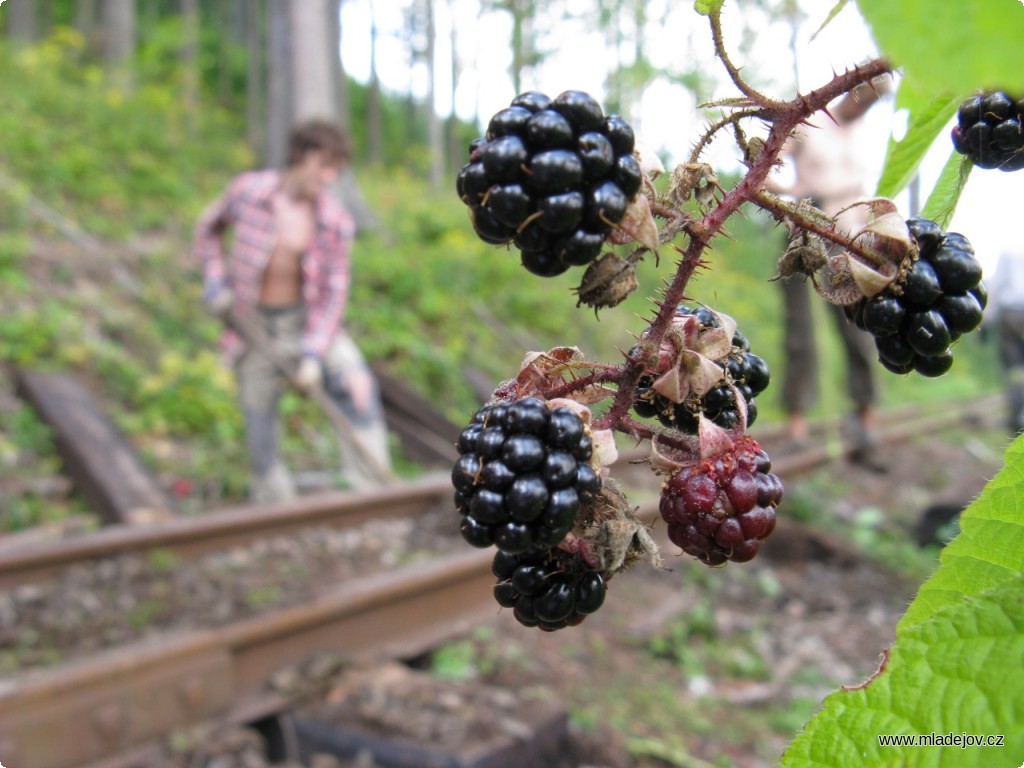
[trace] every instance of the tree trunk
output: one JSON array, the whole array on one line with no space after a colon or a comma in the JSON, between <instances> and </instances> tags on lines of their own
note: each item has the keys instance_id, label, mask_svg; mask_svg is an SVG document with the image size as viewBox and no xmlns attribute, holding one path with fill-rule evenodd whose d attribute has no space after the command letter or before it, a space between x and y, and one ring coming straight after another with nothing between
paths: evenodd
<instances>
[{"instance_id":1,"label":"tree trunk","mask_svg":"<svg viewBox=\"0 0 1024 768\"><path fill-rule=\"evenodd\" d=\"M198 60L198 54L200 27L199 8L198 0L180 0L180 8L183 25L183 36L181 52L182 68L182 99L188 131L194 133L196 128L199 106L200 74Z\"/></svg>"},{"instance_id":2,"label":"tree trunk","mask_svg":"<svg viewBox=\"0 0 1024 768\"><path fill-rule=\"evenodd\" d=\"M294 80L291 54L289 0L269 0L268 67L268 87L266 145L264 151L264 161L266 165L279 167L285 164L287 150L286 141L293 120L294 108L292 97Z\"/></svg>"},{"instance_id":3,"label":"tree trunk","mask_svg":"<svg viewBox=\"0 0 1024 768\"><path fill-rule=\"evenodd\" d=\"M445 162L445 150L442 126L437 110L436 77L436 35L435 0L426 0L426 17L427 23L426 56L428 75L427 113L430 163L429 182L433 189L440 189L443 181Z\"/></svg>"},{"instance_id":4,"label":"tree trunk","mask_svg":"<svg viewBox=\"0 0 1024 768\"><path fill-rule=\"evenodd\" d=\"M376 165L383 164L383 151L382 128L380 82L377 70L377 51L376 47L378 31L372 2L370 9L371 17L370 44L370 76L367 94L367 131L368 153L370 162Z\"/></svg>"},{"instance_id":5,"label":"tree trunk","mask_svg":"<svg viewBox=\"0 0 1024 768\"><path fill-rule=\"evenodd\" d=\"M449 161L449 169L452 174L456 173L464 163L463 156L463 149L458 130L458 119L455 106L457 85L461 72L461 63L457 54L457 29L458 25L453 12L451 16L450 37L450 46L452 54L451 63L451 91L450 95L451 111L446 122L446 142Z\"/></svg>"},{"instance_id":6,"label":"tree trunk","mask_svg":"<svg viewBox=\"0 0 1024 768\"><path fill-rule=\"evenodd\" d=\"M34 42L37 37L37 10L35 0L14 0L8 2L5 8L7 20L7 36L10 40L20 44Z\"/></svg>"},{"instance_id":7,"label":"tree trunk","mask_svg":"<svg viewBox=\"0 0 1024 768\"><path fill-rule=\"evenodd\" d=\"M266 160L266 127L267 123L266 96L265 40L264 27L266 16L265 0L248 0L244 4L244 20L246 45L248 53L246 86L247 132L248 144L254 155L261 160Z\"/></svg>"},{"instance_id":8,"label":"tree trunk","mask_svg":"<svg viewBox=\"0 0 1024 768\"><path fill-rule=\"evenodd\" d=\"M91 54L100 54L100 45L97 38L98 6L97 0L77 0L75 7L74 27L82 36L86 42L86 49Z\"/></svg>"},{"instance_id":9,"label":"tree trunk","mask_svg":"<svg viewBox=\"0 0 1024 768\"><path fill-rule=\"evenodd\" d=\"M337 49L330 51L330 44L337 34L331 27L338 27L337 4L332 0L303 0L290 3L292 71L296 87L294 93L294 119L297 121L315 117L337 121L336 82L334 71L339 53Z\"/></svg>"},{"instance_id":10,"label":"tree trunk","mask_svg":"<svg viewBox=\"0 0 1024 768\"><path fill-rule=\"evenodd\" d=\"M135 0L103 0L104 54L113 80L120 88L129 89L134 85L130 64L135 52L136 40Z\"/></svg>"},{"instance_id":11,"label":"tree trunk","mask_svg":"<svg viewBox=\"0 0 1024 768\"><path fill-rule=\"evenodd\" d=\"M352 118L347 79L341 56L341 20L340 11L344 0L334 0L331 4L336 17L333 24L329 18L328 30L332 33L329 42L329 50L335 54L332 70L333 88L337 110L337 117L339 124L347 130L351 130Z\"/></svg>"}]
</instances>

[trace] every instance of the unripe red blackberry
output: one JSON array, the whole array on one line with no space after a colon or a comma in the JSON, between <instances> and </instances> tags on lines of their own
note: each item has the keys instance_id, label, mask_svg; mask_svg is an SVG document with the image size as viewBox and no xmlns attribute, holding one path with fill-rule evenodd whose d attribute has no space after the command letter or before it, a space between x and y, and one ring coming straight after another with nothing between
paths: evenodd
<instances>
[{"instance_id":1,"label":"unripe red blackberry","mask_svg":"<svg viewBox=\"0 0 1024 768\"><path fill-rule=\"evenodd\" d=\"M634 398L633 409L642 418L656 418L664 425L691 434L696 434L701 413L718 426L727 429L737 426L740 418L736 398L742 397L746 407L748 427L757 419L757 406L755 397L763 392L770 382L770 371L763 358L750 352L749 340L737 329L732 337L732 348L728 356L716 362L723 371L720 383L701 396L692 396L680 403L675 403L653 389L654 375L641 376ZM720 321L714 313L704 307L694 308L681 304L677 309L677 316L693 315L703 328L720 328Z\"/></svg>"},{"instance_id":2,"label":"unripe red blackberry","mask_svg":"<svg viewBox=\"0 0 1024 768\"><path fill-rule=\"evenodd\" d=\"M583 91L567 91L552 99L539 92L524 92L490 119L485 137L471 143L469 162L460 171L455 185L460 198L470 209L474 228L480 238L489 244L513 243L521 252L522 263L528 271L541 276L556 276L572 266L586 266L598 256L608 234L621 221L629 203L642 185L642 173L634 151L633 129L618 115L605 116L599 103Z\"/></svg>"},{"instance_id":3,"label":"unripe red blackberry","mask_svg":"<svg viewBox=\"0 0 1024 768\"><path fill-rule=\"evenodd\" d=\"M1024 99L1015 99L1005 93L996 91L972 96L960 104L957 113L957 124L952 128L951 137L955 149L978 167L986 169L998 168L1004 171L1014 171L1024 168L1024 131L1022 127L1024 111Z\"/></svg>"},{"instance_id":4,"label":"unripe red blackberry","mask_svg":"<svg viewBox=\"0 0 1024 768\"><path fill-rule=\"evenodd\" d=\"M581 505L593 499L601 488L600 476L592 464L593 444L580 417L565 406L551 409L540 398L528 397L511 403L488 406L478 411L473 420L461 433L457 445L460 456L452 471L456 507L462 517L460 529L467 542L480 548L496 544L503 552L522 552L532 547L548 548L557 545L572 528Z\"/></svg>"},{"instance_id":5,"label":"unripe red blackberry","mask_svg":"<svg viewBox=\"0 0 1024 768\"><path fill-rule=\"evenodd\" d=\"M732 448L713 458L682 468L664 484L659 506L661 517L666 521L669 539L685 552L712 566L721 565L728 561L745 562L756 556L762 541L773 531L776 521L775 508L781 501L784 490L780 479L770 472L771 460L752 437L745 435L735 441Z\"/></svg>"},{"instance_id":6,"label":"unripe red blackberry","mask_svg":"<svg viewBox=\"0 0 1024 768\"><path fill-rule=\"evenodd\" d=\"M499 580L494 588L495 600L503 607L513 609L515 619L526 627L537 627L544 631L556 631L565 627L578 625L590 614L598 610L604 602L606 591L606 580L601 573L590 568L579 554L567 552L557 548L545 549L532 548L524 552L516 554L501 551L497 552L492 562L492 571Z\"/></svg>"},{"instance_id":7,"label":"unripe red blackberry","mask_svg":"<svg viewBox=\"0 0 1024 768\"><path fill-rule=\"evenodd\" d=\"M949 370L954 359L950 345L962 335L977 328L981 323L987 295L981 281L982 269L967 238L957 233L945 233L934 221L914 217L906 222L918 248L918 259L892 284L875 296L846 308L846 316L859 327L873 335L881 364L888 370L901 374L915 371L929 377L939 376Z\"/></svg>"}]
</instances>

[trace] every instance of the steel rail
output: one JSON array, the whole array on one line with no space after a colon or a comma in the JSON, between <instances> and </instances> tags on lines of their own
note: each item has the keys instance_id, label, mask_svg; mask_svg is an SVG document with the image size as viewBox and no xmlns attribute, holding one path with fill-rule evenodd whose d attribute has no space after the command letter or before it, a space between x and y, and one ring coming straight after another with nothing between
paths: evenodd
<instances>
[{"instance_id":1,"label":"steel rail","mask_svg":"<svg viewBox=\"0 0 1024 768\"><path fill-rule=\"evenodd\" d=\"M191 558L261 538L293 532L310 526L353 527L372 519L413 515L430 505L448 500L452 493L449 473L433 473L420 479L369 491L314 494L283 504L239 507L216 511L195 517L180 517L143 526L116 525L67 539L33 542L24 547L0 546L0 588L42 579L74 564L104 557L156 549L167 550L182 558Z\"/></svg>"},{"instance_id":2,"label":"steel rail","mask_svg":"<svg viewBox=\"0 0 1024 768\"><path fill-rule=\"evenodd\" d=\"M212 720L257 719L285 709L289 703L266 686L275 670L325 652L338 654L352 665L415 655L494 618L498 613L492 597L491 551L476 550L385 574L378 574L337 585L312 601L217 628L185 632L111 649L53 669L32 671L0 683L0 756L7 765L40 768L74 768L135 748L180 726Z\"/></svg>"}]
</instances>

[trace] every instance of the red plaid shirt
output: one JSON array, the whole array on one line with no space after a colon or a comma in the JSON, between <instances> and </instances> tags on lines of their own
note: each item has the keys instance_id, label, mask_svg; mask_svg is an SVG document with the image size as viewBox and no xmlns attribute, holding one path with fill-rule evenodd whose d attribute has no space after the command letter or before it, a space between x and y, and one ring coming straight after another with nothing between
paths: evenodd
<instances>
[{"instance_id":1,"label":"red plaid shirt","mask_svg":"<svg viewBox=\"0 0 1024 768\"><path fill-rule=\"evenodd\" d=\"M202 266L205 284L208 288L222 285L233 289L236 308L251 309L258 305L264 272L276 241L275 220L271 197L281 184L281 172L274 170L241 173L230 185L224 195L205 210L196 227L193 255ZM301 258L302 294L306 315L301 346L303 354L322 357L339 329L347 300L350 280L350 250L355 228L350 216L337 200L323 193L315 203L316 232L311 247ZM222 336L220 344L228 362L233 362L244 350L244 344L238 335L229 330ZM225 258L224 235L230 227L234 236L229 258Z\"/></svg>"}]
</instances>

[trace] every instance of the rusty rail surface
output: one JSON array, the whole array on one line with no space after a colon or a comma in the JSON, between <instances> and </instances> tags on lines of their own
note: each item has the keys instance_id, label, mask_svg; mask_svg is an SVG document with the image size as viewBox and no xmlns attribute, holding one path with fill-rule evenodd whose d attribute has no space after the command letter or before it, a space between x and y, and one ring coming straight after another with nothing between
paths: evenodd
<instances>
[{"instance_id":1,"label":"rusty rail surface","mask_svg":"<svg viewBox=\"0 0 1024 768\"><path fill-rule=\"evenodd\" d=\"M356 663L416 655L497 615L491 592L491 552L476 550L460 555L346 583L308 603L255 617L213 630L190 631L116 648L54 669L35 671L0 683L0 759L7 765L37 768L75 768L134 747L186 724L222 719L256 719L286 708L279 694L266 694L266 684L274 670L326 651Z\"/></svg>"},{"instance_id":2,"label":"rusty rail surface","mask_svg":"<svg viewBox=\"0 0 1024 768\"><path fill-rule=\"evenodd\" d=\"M272 611L215 629L184 631L107 650L55 668L29 671L0 682L0 763L37 768L112 768L146 764L128 756L151 750L174 728L201 722L250 722L288 710L295 702L267 685L276 670L328 652L355 663L417 655L496 617L490 550L474 550L335 585L311 602ZM142 528L109 528L75 539L30 547L20 552L0 552L0 582L19 583L80 561L127 552L163 547L188 556L313 524L352 525L383 515L407 515L450 498L450 480L445 472L407 485L364 493L339 493L310 497L292 504L229 510L198 518L175 520ZM992 398L919 417L913 411L887 420L879 442L889 444L964 422L974 422L993 413ZM844 456L849 446L812 449L775 460L773 470L787 479ZM657 517L657 495L654 491L639 504L638 515L649 522Z\"/></svg>"},{"instance_id":3,"label":"rusty rail surface","mask_svg":"<svg viewBox=\"0 0 1024 768\"><path fill-rule=\"evenodd\" d=\"M339 528L359 525L371 519L412 515L431 505L448 501L452 494L450 474L433 473L420 479L366 492L333 492L311 495L283 504L239 507L212 512L196 517L181 517L145 526L117 525L72 538L30 543L22 547L0 546L0 589L21 583L38 580L77 563L120 554L158 549L167 550L182 558L191 558L255 540L319 525Z\"/></svg>"}]
</instances>

